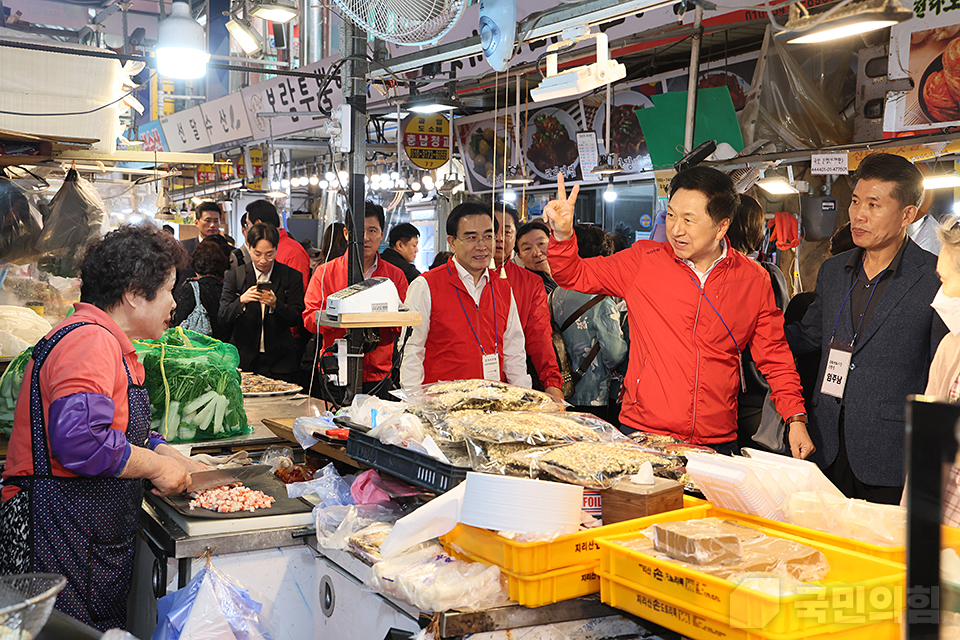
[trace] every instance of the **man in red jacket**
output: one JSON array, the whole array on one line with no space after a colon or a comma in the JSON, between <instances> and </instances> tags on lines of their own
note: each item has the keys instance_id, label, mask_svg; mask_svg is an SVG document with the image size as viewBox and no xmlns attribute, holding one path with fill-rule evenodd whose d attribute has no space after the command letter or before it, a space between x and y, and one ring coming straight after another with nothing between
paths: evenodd
<instances>
[{"instance_id":1,"label":"man in red jacket","mask_svg":"<svg viewBox=\"0 0 960 640\"><path fill-rule=\"evenodd\" d=\"M320 265L313 274L305 296L304 324L309 331L319 334L322 340L321 350L334 346L335 340L345 336L346 330L320 326L316 323L316 312L326 308L327 296L348 287L348 253ZM363 238L363 278L387 277L395 284L401 300L405 300L408 286L406 278L401 270L379 258L378 249L382 239L385 219L382 207L368 201L365 207ZM363 392L383 396L391 389L390 375L393 367L394 344L400 333L399 327L380 328L380 340L378 346L364 356L362 370Z\"/></svg>"},{"instance_id":2,"label":"man in red jacket","mask_svg":"<svg viewBox=\"0 0 960 640\"><path fill-rule=\"evenodd\" d=\"M737 396L742 377L740 357L746 346L771 387L771 396L788 426L792 456L804 459L815 450L808 434L799 378L784 336L782 314L776 307L768 275L757 263L728 247L725 235L740 200L729 177L715 169L696 167L677 174L671 182L666 224L667 242L641 241L613 256L579 259L573 227L574 206L578 185L567 198L562 177L558 176L558 197L544 208L552 233L548 256L554 277L560 286L586 293L613 295L625 299L630 317L638 321L630 323L630 354L620 421L627 428L669 435L727 453L736 452Z\"/></svg>"},{"instance_id":3,"label":"man in red jacket","mask_svg":"<svg viewBox=\"0 0 960 640\"><path fill-rule=\"evenodd\" d=\"M516 239L516 231L519 224L519 214L516 209L508 205L496 204L494 221L495 241L494 258L497 278L505 274L513 292L521 325L524 333L526 354L537 376L534 380L534 387L545 391L559 402L563 402L563 395L561 391L562 379L553 346L549 307L542 279L533 273L511 261Z\"/></svg>"}]
</instances>

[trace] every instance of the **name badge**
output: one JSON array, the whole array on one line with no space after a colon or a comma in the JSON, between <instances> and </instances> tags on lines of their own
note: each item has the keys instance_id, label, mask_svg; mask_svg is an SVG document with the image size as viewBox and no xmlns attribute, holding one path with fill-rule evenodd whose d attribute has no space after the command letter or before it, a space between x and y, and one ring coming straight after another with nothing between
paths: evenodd
<instances>
[{"instance_id":1,"label":"name badge","mask_svg":"<svg viewBox=\"0 0 960 640\"><path fill-rule=\"evenodd\" d=\"M838 398L843 397L852 358L852 345L834 340L831 344L831 348L829 352L824 376L821 388L821 393Z\"/></svg>"},{"instance_id":2,"label":"name badge","mask_svg":"<svg viewBox=\"0 0 960 640\"><path fill-rule=\"evenodd\" d=\"M485 380L497 381L501 380L499 356L496 352L492 354L486 354L482 355L482 361L483 375Z\"/></svg>"}]
</instances>

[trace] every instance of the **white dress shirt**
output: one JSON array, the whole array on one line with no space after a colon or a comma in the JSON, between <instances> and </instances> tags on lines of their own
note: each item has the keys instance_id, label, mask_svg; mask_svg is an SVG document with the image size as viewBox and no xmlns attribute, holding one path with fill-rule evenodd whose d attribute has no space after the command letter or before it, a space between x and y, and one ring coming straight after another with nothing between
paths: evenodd
<instances>
[{"instance_id":1,"label":"white dress shirt","mask_svg":"<svg viewBox=\"0 0 960 640\"><path fill-rule=\"evenodd\" d=\"M430 318L432 307L432 299L429 285L422 275L409 284L405 302L411 311L421 313L421 325L413 328L404 345L400 374L400 384L405 389L413 388L423 384L425 348L430 328ZM526 369L525 339L519 318L515 300L511 291L509 315L503 339L503 365L507 383L531 389L532 381ZM484 271L478 282L454 258L453 262L458 275L475 304L479 305L482 292L489 282L489 269Z\"/></svg>"},{"instance_id":2,"label":"white dress shirt","mask_svg":"<svg viewBox=\"0 0 960 640\"><path fill-rule=\"evenodd\" d=\"M690 266L699 279L701 288L705 285L706 280L716 265L728 255L728 244L725 236L720 241L722 249L721 255L712 264L705 272L700 272L693 262L689 260L681 258L684 263Z\"/></svg>"},{"instance_id":3,"label":"white dress shirt","mask_svg":"<svg viewBox=\"0 0 960 640\"><path fill-rule=\"evenodd\" d=\"M265 352L263 320L268 311L269 307L264 303L260 303L261 309L261 326L260 349L261 354ZM269 272L263 273L258 270L254 266L254 271L257 277L257 282L259 283L271 281L273 270L273 263Z\"/></svg>"}]
</instances>

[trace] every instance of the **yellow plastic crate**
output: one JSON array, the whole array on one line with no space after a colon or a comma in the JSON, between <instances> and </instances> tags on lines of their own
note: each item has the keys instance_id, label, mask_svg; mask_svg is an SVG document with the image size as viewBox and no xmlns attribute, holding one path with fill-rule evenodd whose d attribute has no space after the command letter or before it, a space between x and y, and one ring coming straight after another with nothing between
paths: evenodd
<instances>
[{"instance_id":1,"label":"yellow plastic crate","mask_svg":"<svg viewBox=\"0 0 960 640\"><path fill-rule=\"evenodd\" d=\"M864 554L876 558L898 563L905 564L905 546L884 546L867 543L821 531L728 510L711 505L709 516L725 519L735 518L742 523L763 527L788 534L811 541L835 546L846 550Z\"/></svg>"},{"instance_id":2,"label":"yellow plastic crate","mask_svg":"<svg viewBox=\"0 0 960 640\"><path fill-rule=\"evenodd\" d=\"M779 598L738 587L731 582L615 544L619 540L636 539L637 533L597 539L601 549L600 573L641 593L658 595L672 600L702 615L711 616L723 623L735 627L761 630L768 634L787 635L811 630L834 623L836 618L855 618L862 615L874 622L903 609L905 569L902 565L744 522L733 513L725 519L748 524L765 533L811 546L822 552L831 566L821 590ZM681 511L660 515L669 516L664 522L691 519Z\"/></svg>"},{"instance_id":3,"label":"yellow plastic crate","mask_svg":"<svg viewBox=\"0 0 960 640\"><path fill-rule=\"evenodd\" d=\"M603 602L695 640L901 640L900 624L892 620L861 624L834 624L811 631L807 630L788 634L771 633L767 630L735 628L711 615L682 601L655 592L650 593L622 583L601 572L601 598Z\"/></svg>"},{"instance_id":4,"label":"yellow plastic crate","mask_svg":"<svg viewBox=\"0 0 960 640\"><path fill-rule=\"evenodd\" d=\"M699 506L617 523L560 537L551 542L519 542L502 537L489 530L461 524L439 539L448 550L459 550L485 563L498 565L503 570L519 576L537 575L564 568L599 563L600 549L595 541L598 537L620 535L642 530L675 514L682 513L681 520L704 517L711 507L707 502Z\"/></svg>"},{"instance_id":5,"label":"yellow plastic crate","mask_svg":"<svg viewBox=\"0 0 960 640\"><path fill-rule=\"evenodd\" d=\"M563 568L545 573L532 575L520 575L501 569L508 582L510 599L526 607L533 608L599 592L600 588L600 578L597 572L598 562L588 564ZM452 549L447 549L451 556L467 561L488 563L481 559Z\"/></svg>"},{"instance_id":6,"label":"yellow plastic crate","mask_svg":"<svg viewBox=\"0 0 960 640\"><path fill-rule=\"evenodd\" d=\"M706 500L685 494L683 496L683 504L684 508L708 505L711 504Z\"/></svg>"}]
</instances>

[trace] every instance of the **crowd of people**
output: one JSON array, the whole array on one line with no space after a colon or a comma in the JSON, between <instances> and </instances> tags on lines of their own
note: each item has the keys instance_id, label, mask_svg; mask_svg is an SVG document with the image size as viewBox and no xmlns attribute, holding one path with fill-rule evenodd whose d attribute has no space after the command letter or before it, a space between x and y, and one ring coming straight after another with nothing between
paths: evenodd
<instances>
[{"instance_id":1,"label":"crowd of people","mask_svg":"<svg viewBox=\"0 0 960 640\"><path fill-rule=\"evenodd\" d=\"M919 171L908 161L893 155L873 154L858 169L849 220L832 241L833 256L822 265L816 289L791 299L782 270L756 255L766 227L762 207L752 197L737 194L728 175L698 166L680 173L671 181L662 241L644 240L627 247L595 225L573 224L577 186L568 196L561 181L542 218L523 221L514 207L469 200L454 208L445 222L449 252L440 255L423 274L413 264L419 249L419 229L407 222L386 230L383 208L369 201L364 211L362 275L390 278L407 307L422 315L419 327L370 330L364 335L362 391L390 398L388 391L449 379L486 378L541 389L573 410L592 413L630 431L666 434L725 453L757 446L816 461L847 495L896 503L903 485L903 397L924 391L930 364L947 329L942 320L951 292L937 291L954 263L935 255ZM235 343L244 369L305 385L316 379L310 393L333 400L324 376L315 376L316 354L330 351L345 332L317 322L329 295L348 286L348 231L342 224L328 227L319 255L312 260L282 228L276 209L267 200L248 204L240 248L227 247L219 233L218 206L205 202L197 211L198 240L183 245L191 255L191 270L178 290L175 322ZM939 360L938 370L952 371L953 362Z\"/></svg>"},{"instance_id":2,"label":"crowd of people","mask_svg":"<svg viewBox=\"0 0 960 640\"><path fill-rule=\"evenodd\" d=\"M557 401L615 422L624 431L663 434L732 454L746 443L814 461L847 496L883 503L899 503L904 485L904 399L919 392L956 402L960 394L960 216L938 221L933 242L920 171L901 156L874 153L857 167L846 233L836 235L813 290L790 298L780 269L754 259L765 220L758 202L737 194L727 174L696 166L672 178L662 241L642 240L616 251L615 238L594 225L573 224L578 186L567 195L562 178L541 219L524 222L511 206L467 201L454 208L445 223L450 254L440 255L425 274L412 267L420 239L415 226L400 223L387 234L389 249L378 252L386 231L383 208L366 203L359 260L364 278L387 277L422 323L407 331L388 327L363 333L363 392L384 395L397 384L407 389L435 381L480 378L542 389ZM74 313L36 345L20 390L0 496L0 574L47 570L68 575L57 607L100 629L123 626L136 523L145 478L159 496L184 491L202 465L181 455L150 429L150 406L132 339L156 339L173 323L236 345L242 369L298 383L314 375L312 353L328 352L344 332L319 323L328 295L348 286L347 228L329 226L320 256L313 257L283 229L277 209L266 200L247 205L238 248L219 232L222 212L215 202L197 208L198 238L182 242L148 226L124 226L91 244L81 264L81 294ZM959 470L955 466L946 493L948 524L960 524Z\"/></svg>"}]
</instances>

